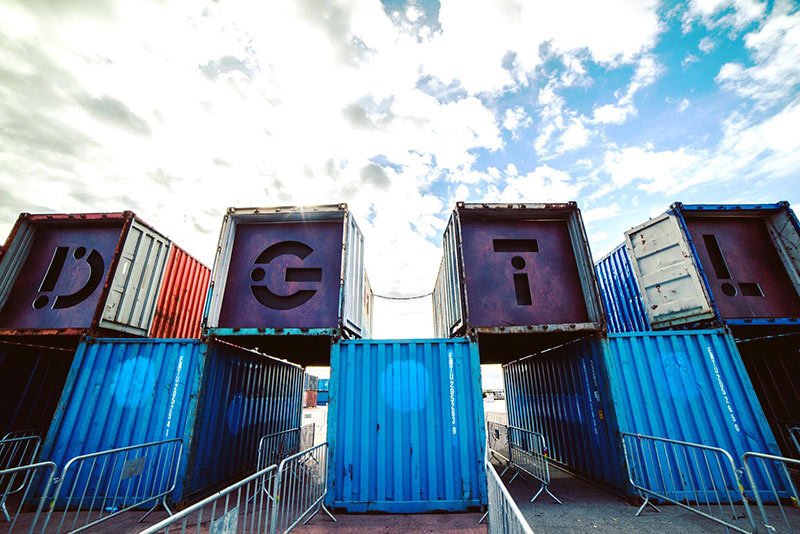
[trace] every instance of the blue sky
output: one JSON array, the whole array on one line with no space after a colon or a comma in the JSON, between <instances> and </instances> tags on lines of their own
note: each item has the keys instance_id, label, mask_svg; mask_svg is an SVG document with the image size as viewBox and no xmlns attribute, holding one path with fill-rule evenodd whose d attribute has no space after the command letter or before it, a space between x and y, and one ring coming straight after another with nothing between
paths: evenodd
<instances>
[{"instance_id":1,"label":"blue sky","mask_svg":"<svg viewBox=\"0 0 800 534\"><path fill-rule=\"evenodd\" d=\"M744 0L522 2L515 0L434 2L350 0L160 2L110 1L86 3L2 2L0 12L0 233L7 234L19 212L133 211L210 265L225 207L348 203L367 238L367 266L375 292L398 295L421 294L431 290L441 258L441 236L455 201L494 202L579 201L596 258L620 243L625 230L665 210L671 202L708 203L800 202L800 13L797 2ZM378 304L375 330L384 337L431 335L430 301Z\"/></svg>"}]
</instances>

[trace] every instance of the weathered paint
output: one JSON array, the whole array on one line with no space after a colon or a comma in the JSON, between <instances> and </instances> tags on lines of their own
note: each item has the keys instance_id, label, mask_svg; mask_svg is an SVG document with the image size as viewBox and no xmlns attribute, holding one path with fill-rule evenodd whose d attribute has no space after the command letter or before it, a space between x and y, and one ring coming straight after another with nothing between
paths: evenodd
<instances>
[{"instance_id":1,"label":"weathered paint","mask_svg":"<svg viewBox=\"0 0 800 534\"><path fill-rule=\"evenodd\" d=\"M3 379L3 386L0 390L0 437L11 431L38 429L46 432L54 413L75 354L75 349L68 349L0 341L0 375Z\"/></svg>"},{"instance_id":2,"label":"weathered paint","mask_svg":"<svg viewBox=\"0 0 800 534\"><path fill-rule=\"evenodd\" d=\"M676 203L664 214L626 232L626 240L651 326L658 329L681 325L726 324L731 326L800 325L800 226L788 202L774 204L756 205L687 205Z\"/></svg>"},{"instance_id":3,"label":"weathered paint","mask_svg":"<svg viewBox=\"0 0 800 534\"><path fill-rule=\"evenodd\" d=\"M345 204L331 206L242 209L229 209L224 219L211 282L211 294L204 323L209 333L219 336L254 336L277 335L360 337L367 332L370 321L364 301L366 281L363 268L363 238Z\"/></svg>"},{"instance_id":4,"label":"weathered paint","mask_svg":"<svg viewBox=\"0 0 800 534\"><path fill-rule=\"evenodd\" d=\"M173 501L183 501L240 474L255 464L258 439L263 434L297 425L299 421L301 369L294 365L220 343L207 344L198 340L90 339L79 346L40 456L61 465L77 455L170 438L183 438L184 451ZM278 377L277 370L286 370L286 376Z\"/></svg>"},{"instance_id":5,"label":"weathered paint","mask_svg":"<svg viewBox=\"0 0 800 534\"><path fill-rule=\"evenodd\" d=\"M199 338L201 333L201 322L204 305L209 285L210 271L211 270L173 243L165 270L152 326L150 330L150 338Z\"/></svg>"},{"instance_id":6,"label":"weathered paint","mask_svg":"<svg viewBox=\"0 0 800 534\"><path fill-rule=\"evenodd\" d=\"M638 433L720 447L729 451L738 463L746 450L778 454L778 448L732 337L722 330L612 334L606 339L587 339L504 366L510 423L545 432L554 459L575 470L628 491L619 432Z\"/></svg>"},{"instance_id":7,"label":"weathered paint","mask_svg":"<svg viewBox=\"0 0 800 534\"><path fill-rule=\"evenodd\" d=\"M465 332L481 334L601 331L606 323L587 239L577 204L573 202L564 204L527 204L511 205L458 203L445 235L445 254L434 294L434 315L435 331L440 335L457 336Z\"/></svg>"},{"instance_id":8,"label":"weathered paint","mask_svg":"<svg viewBox=\"0 0 800 534\"><path fill-rule=\"evenodd\" d=\"M643 303L638 284L635 277L629 255L623 243L595 264L595 268L606 313L608 331L613 333L650 331L651 329Z\"/></svg>"},{"instance_id":9,"label":"weathered paint","mask_svg":"<svg viewBox=\"0 0 800 534\"><path fill-rule=\"evenodd\" d=\"M346 341L335 344L332 353L328 421L328 441L332 444L327 501L331 506L353 512L421 513L440 510L461 511L486 504L486 487L482 461L484 452L484 423L479 360L476 345L464 339L436 339L432 340Z\"/></svg>"},{"instance_id":10,"label":"weathered paint","mask_svg":"<svg viewBox=\"0 0 800 534\"><path fill-rule=\"evenodd\" d=\"M78 337L83 334L106 334L134 336L147 336L152 326L171 242L139 219L131 211L122 213L21 215L11 233L0 257L0 336L54 335Z\"/></svg>"}]
</instances>

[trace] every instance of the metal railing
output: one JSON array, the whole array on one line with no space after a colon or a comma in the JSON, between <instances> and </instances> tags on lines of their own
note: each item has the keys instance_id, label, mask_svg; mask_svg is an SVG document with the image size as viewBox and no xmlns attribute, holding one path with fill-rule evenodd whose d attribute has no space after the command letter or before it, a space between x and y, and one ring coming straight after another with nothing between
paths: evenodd
<instances>
[{"instance_id":1,"label":"metal railing","mask_svg":"<svg viewBox=\"0 0 800 534\"><path fill-rule=\"evenodd\" d=\"M274 514L274 500L268 492L261 491L262 488L273 486L278 469L276 465L272 465L194 504L139 533L150 534L177 532L206 532L223 534L246 534L267 533L271 525L271 518Z\"/></svg>"},{"instance_id":2,"label":"metal railing","mask_svg":"<svg viewBox=\"0 0 800 534\"><path fill-rule=\"evenodd\" d=\"M4 478L8 477L9 482L2 494L4 506L3 510L6 518L9 522L8 534L13 533L24 504L28 500L31 489L36 484L40 484L43 489L43 496L39 498L34 517L27 531L32 534L45 505L47 500L46 496L49 494L57 467L54 462L43 462L0 470L0 477ZM25 491L15 507L16 509L13 515L9 514L5 506L9 493L8 488L13 487L18 476L31 484L24 484Z\"/></svg>"},{"instance_id":3,"label":"metal railing","mask_svg":"<svg viewBox=\"0 0 800 534\"><path fill-rule=\"evenodd\" d=\"M754 532L793 532L791 523L800 524L800 513L796 510L799 500L797 489L793 482L789 467L800 468L800 460L761 453L747 452L742 456L742 465L751 488L759 510L761 518L757 525L754 522ZM771 519L762 497L762 493L774 500L782 523L786 530L778 530L776 522ZM789 489L789 498L795 508L794 521L790 521L789 514L783 505L781 496L786 493L785 487ZM756 480L765 480L769 488L760 488ZM758 471L759 477L755 476L754 471ZM769 510L776 510L771 506Z\"/></svg>"},{"instance_id":4,"label":"metal railing","mask_svg":"<svg viewBox=\"0 0 800 534\"><path fill-rule=\"evenodd\" d=\"M510 467L510 458L508 434L508 426L497 422L490 421L486 423L487 429L487 452L490 461L494 459L498 459L505 464L505 470L499 475L502 477Z\"/></svg>"},{"instance_id":5,"label":"metal railing","mask_svg":"<svg viewBox=\"0 0 800 534\"><path fill-rule=\"evenodd\" d=\"M257 472L271 465L280 463L285 458L313 446L315 428L313 422L299 427L285 430L264 436L260 438L258 447Z\"/></svg>"},{"instance_id":6,"label":"metal railing","mask_svg":"<svg viewBox=\"0 0 800 534\"><path fill-rule=\"evenodd\" d=\"M789 430L789 435L796 449L797 454L800 455L800 427L790 427Z\"/></svg>"},{"instance_id":7,"label":"metal railing","mask_svg":"<svg viewBox=\"0 0 800 534\"><path fill-rule=\"evenodd\" d=\"M487 477L488 503L488 509L483 519L488 517L488 534L533 534L532 530L498 475L490 461L486 458L485 462Z\"/></svg>"},{"instance_id":8,"label":"metal railing","mask_svg":"<svg viewBox=\"0 0 800 534\"><path fill-rule=\"evenodd\" d=\"M276 504L271 520L271 534L286 534L301 523L306 524L322 509L335 523L336 519L324 505L327 487L328 441L286 458L281 461L275 481L273 493Z\"/></svg>"},{"instance_id":9,"label":"metal railing","mask_svg":"<svg viewBox=\"0 0 800 534\"><path fill-rule=\"evenodd\" d=\"M639 516L646 506L661 511L650 501L651 497L670 502L738 532L749 532L754 525L752 515L733 459L729 453L723 449L699 444L631 433L622 433L623 452L627 468L629 482L644 500L635 515Z\"/></svg>"},{"instance_id":10,"label":"metal railing","mask_svg":"<svg viewBox=\"0 0 800 534\"><path fill-rule=\"evenodd\" d=\"M127 511L139 508L148 503L153 502L152 506L139 521L140 523L161 504L169 514L173 515L166 502L167 496L174 491L183 447L182 439L171 439L86 454L72 458L65 466L59 478L42 532L49 526L56 525L52 533L79 532Z\"/></svg>"},{"instance_id":11,"label":"metal railing","mask_svg":"<svg viewBox=\"0 0 800 534\"><path fill-rule=\"evenodd\" d=\"M559 504L563 503L549 490L550 478L548 456L545 437L541 433L512 426L508 426L508 440L510 456L510 467L516 470L508 485L510 485L522 472L527 474L541 483L541 487L531 499L532 503L544 491Z\"/></svg>"},{"instance_id":12,"label":"metal railing","mask_svg":"<svg viewBox=\"0 0 800 534\"><path fill-rule=\"evenodd\" d=\"M33 471L24 471L21 476L18 471L13 471L13 474L3 474L4 472L18 467L27 466L34 463L40 447L41 439L38 435L26 435L20 432L13 432L6 435L0 442L0 495L0 509L6 521L11 521L6 504L9 497L14 494L23 491L30 481Z\"/></svg>"}]
</instances>

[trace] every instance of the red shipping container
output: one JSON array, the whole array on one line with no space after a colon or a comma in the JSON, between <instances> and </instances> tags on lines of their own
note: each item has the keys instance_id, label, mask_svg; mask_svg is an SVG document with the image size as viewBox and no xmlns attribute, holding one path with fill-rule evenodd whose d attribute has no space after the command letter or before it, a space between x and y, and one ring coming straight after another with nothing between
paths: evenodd
<instances>
[{"instance_id":1,"label":"red shipping container","mask_svg":"<svg viewBox=\"0 0 800 534\"><path fill-rule=\"evenodd\" d=\"M179 247L173 244L169 256L165 270L162 286L159 295L150 337L157 338L199 338L201 333L201 320L210 278L210 269L201 263Z\"/></svg>"},{"instance_id":2,"label":"red shipping container","mask_svg":"<svg viewBox=\"0 0 800 534\"><path fill-rule=\"evenodd\" d=\"M303 408L312 408L317 407L317 391L311 390L305 390L303 393Z\"/></svg>"}]
</instances>

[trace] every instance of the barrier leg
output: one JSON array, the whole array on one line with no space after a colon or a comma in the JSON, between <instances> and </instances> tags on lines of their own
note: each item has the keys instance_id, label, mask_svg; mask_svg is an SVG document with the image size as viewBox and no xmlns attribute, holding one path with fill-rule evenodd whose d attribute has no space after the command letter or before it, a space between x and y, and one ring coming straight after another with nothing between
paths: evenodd
<instances>
[{"instance_id":1,"label":"barrier leg","mask_svg":"<svg viewBox=\"0 0 800 534\"><path fill-rule=\"evenodd\" d=\"M649 501L649 496L645 496L645 497L644 501L635 514L635 517L638 517L644 509L648 505L653 508L656 512L661 512L661 510Z\"/></svg>"},{"instance_id":2,"label":"barrier leg","mask_svg":"<svg viewBox=\"0 0 800 534\"><path fill-rule=\"evenodd\" d=\"M480 524L486 519L489 514L489 510L487 510L481 517L478 522L478 524Z\"/></svg>"},{"instance_id":3,"label":"barrier leg","mask_svg":"<svg viewBox=\"0 0 800 534\"><path fill-rule=\"evenodd\" d=\"M548 485L547 485L543 483L539 489L529 502L533 503L538 496L544 491L549 495L559 504L564 504L556 497L550 491Z\"/></svg>"}]
</instances>

